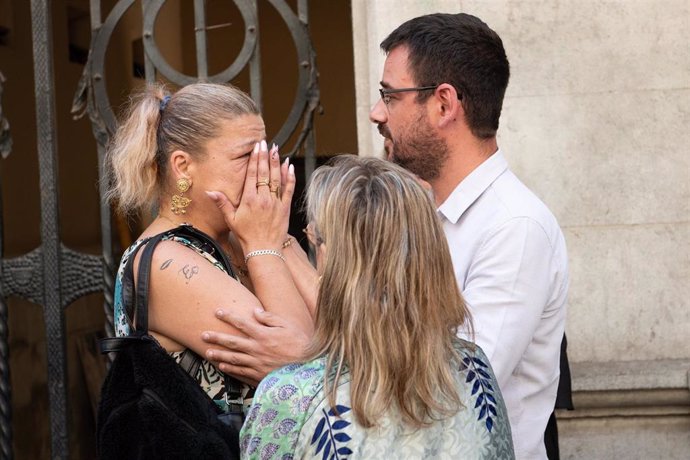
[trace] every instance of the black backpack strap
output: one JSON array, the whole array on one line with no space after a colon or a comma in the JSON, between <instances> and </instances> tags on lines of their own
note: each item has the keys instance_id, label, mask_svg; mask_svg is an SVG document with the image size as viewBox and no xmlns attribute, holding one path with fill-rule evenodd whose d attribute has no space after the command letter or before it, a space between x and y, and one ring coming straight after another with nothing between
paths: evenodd
<instances>
[{"instance_id":1,"label":"black backpack strap","mask_svg":"<svg viewBox=\"0 0 690 460\"><path fill-rule=\"evenodd\" d=\"M136 333L139 335L148 334L148 303L151 267L152 259L155 248L158 244L169 232L164 232L153 237L147 242L142 254L139 264L135 294L135 299Z\"/></svg>"},{"instance_id":2,"label":"black backpack strap","mask_svg":"<svg viewBox=\"0 0 690 460\"><path fill-rule=\"evenodd\" d=\"M122 301L123 306L127 320L132 324L133 323L135 303L133 299L135 290L134 277L134 262L139 251L149 242L151 238L146 238L130 253L129 258L124 268L123 275L121 282Z\"/></svg>"},{"instance_id":3,"label":"black backpack strap","mask_svg":"<svg viewBox=\"0 0 690 460\"><path fill-rule=\"evenodd\" d=\"M112 337L103 339L99 342L101 354L105 354L118 351L134 343L147 338L148 326L148 296L151 260L155 246L160 242L167 232L165 232L145 240L132 252L124 270L122 285L123 306L129 319L136 313L136 328L126 337ZM134 261L139 251L144 246L144 252L140 260L136 290L134 284ZM136 305L133 313L133 306Z\"/></svg>"},{"instance_id":4,"label":"black backpack strap","mask_svg":"<svg viewBox=\"0 0 690 460\"><path fill-rule=\"evenodd\" d=\"M99 346L101 354L108 354L108 353L120 351L136 342L139 342L145 338L141 336L133 336L121 337L116 337L104 338L99 341Z\"/></svg>"},{"instance_id":5,"label":"black backpack strap","mask_svg":"<svg viewBox=\"0 0 690 460\"><path fill-rule=\"evenodd\" d=\"M225 399L228 406L228 412L237 413L243 414L244 410L244 398L242 392L242 385L238 380L224 373L225 388L226 392Z\"/></svg>"},{"instance_id":6,"label":"black backpack strap","mask_svg":"<svg viewBox=\"0 0 690 460\"><path fill-rule=\"evenodd\" d=\"M201 358L195 352L188 348L182 352L180 361L178 363L186 373L196 380L196 376L201 365Z\"/></svg>"}]
</instances>

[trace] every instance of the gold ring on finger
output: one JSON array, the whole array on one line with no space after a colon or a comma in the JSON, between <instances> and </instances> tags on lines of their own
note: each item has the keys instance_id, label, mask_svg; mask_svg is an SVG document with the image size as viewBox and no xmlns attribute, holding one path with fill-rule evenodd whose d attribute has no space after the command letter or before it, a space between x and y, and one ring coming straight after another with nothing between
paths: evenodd
<instances>
[{"instance_id":1,"label":"gold ring on finger","mask_svg":"<svg viewBox=\"0 0 690 460\"><path fill-rule=\"evenodd\" d=\"M261 186L269 186L270 188L270 184L269 180L265 179L263 179L257 181L256 186L257 188Z\"/></svg>"}]
</instances>

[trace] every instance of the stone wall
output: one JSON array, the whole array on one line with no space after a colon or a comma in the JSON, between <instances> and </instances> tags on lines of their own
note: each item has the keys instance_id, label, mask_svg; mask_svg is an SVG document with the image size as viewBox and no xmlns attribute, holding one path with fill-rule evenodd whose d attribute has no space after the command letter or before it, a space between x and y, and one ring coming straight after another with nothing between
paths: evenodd
<instances>
[{"instance_id":1,"label":"stone wall","mask_svg":"<svg viewBox=\"0 0 690 460\"><path fill-rule=\"evenodd\" d=\"M417 15L435 12L466 12L480 17L502 37L511 65L512 74L499 131L499 142L516 174L545 201L559 219L567 239L571 268L571 285L567 331L577 411L559 414L563 458L686 458L690 439L690 393L688 383L690 364L690 160L690 3L684 0L622 0L614 1L560 0L486 1L352 0L359 146L360 154L380 154L381 138L368 121L368 111L378 97L377 90L385 57L377 45L398 24Z\"/></svg>"}]
</instances>

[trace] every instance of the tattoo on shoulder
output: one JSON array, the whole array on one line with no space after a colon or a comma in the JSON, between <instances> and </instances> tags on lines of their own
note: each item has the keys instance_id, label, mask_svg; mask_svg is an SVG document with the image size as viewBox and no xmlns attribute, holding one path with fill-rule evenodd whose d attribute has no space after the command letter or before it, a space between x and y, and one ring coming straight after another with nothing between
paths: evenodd
<instances>
[{"instance_id":1,"label":"tattoo on shoulder","mask_svg":"<svg viewBox=\"0 0 690 460\"><path fill-rule=\"evenodd\" d=\"M169 259L164 262L163 263L160 267L160 269L161 271L167 269L173 261L173 259Z\"/></svg>"},{"instance_id":2,"label":"tattoo on shoulder","mask_svg":"<svg viewBox=\"0 0 690 460\"><path fill-rule=\"evenodd\" d=\"M186 280L186 284L188 284L192 277L197 274L199 273L199 267L196 265L192 265L186 264L183 268L178 271L178 273L182 273Z\"/></svg>"}]
</instances>

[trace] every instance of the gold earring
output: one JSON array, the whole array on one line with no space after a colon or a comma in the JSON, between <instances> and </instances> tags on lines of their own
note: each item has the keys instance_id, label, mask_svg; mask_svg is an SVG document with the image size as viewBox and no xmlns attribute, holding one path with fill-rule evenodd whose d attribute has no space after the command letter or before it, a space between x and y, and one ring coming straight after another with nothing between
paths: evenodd
<instances>
[{"instance_id":1,"label":"gold earring","mask_svg":"<svg viewBox=\"0 0 690 460\"><path fill-rule=\"evenodd\" d=\"M182 214L186 214L186 207L190 204L192 200L184 196L184 193L188 191L192 184L190 179L184 178L179 178L176 183L177 188L180 194L173 194L172 199L171 211L176 215Z\"/></svg>"}]
</instances>

